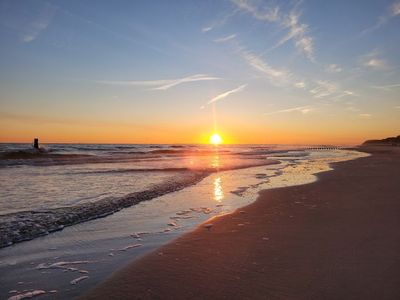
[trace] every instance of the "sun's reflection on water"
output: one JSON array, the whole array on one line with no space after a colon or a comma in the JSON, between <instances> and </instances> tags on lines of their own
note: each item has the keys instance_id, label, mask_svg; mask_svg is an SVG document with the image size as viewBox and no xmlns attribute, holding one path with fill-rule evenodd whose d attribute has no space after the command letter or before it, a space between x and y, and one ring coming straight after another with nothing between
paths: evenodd
<instances>
[{"instance_id":1,"label":"sun's reflection on water","mask_svg":"<svg viewBox=\"0 0 400 300\"><path fill-rule=\"evenodd\" d=\"M216 155L212 157L211 163L211 167L217 170L218 171L220 167L220 160L219 155Z\"/></svg>"},{"instance_id":2,"label":"sun's reflection on water","mask_svg":"<svg viewBox=\"0 0 400 300\"><path fill-rule=\"evenodd\" d=\"M218 178L215 178L213 183L214 185L214 200L218 202L221 202L224 197L223 191L221 183L221 177L216 177Z\"/></svg>"}]
</instances>

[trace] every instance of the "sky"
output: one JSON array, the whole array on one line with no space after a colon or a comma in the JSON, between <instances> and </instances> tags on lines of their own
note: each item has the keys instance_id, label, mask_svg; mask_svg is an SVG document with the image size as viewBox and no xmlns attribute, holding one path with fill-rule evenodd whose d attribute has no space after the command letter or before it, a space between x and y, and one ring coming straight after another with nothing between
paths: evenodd
<instances>
[{"instance_id":1,"label":"sky","mask_svg":"<svg viewBox=\"0 0 400 300\"><path fill-rule=\"evenodd\" d=\"M221 135L225 143L308 144L356 144L368 139L400 135L400 1L391 0L327 1L310 0L296 1L239 0L123 1L48 0L0 1L0 142L30 142L36 136L43 142L98 143L205 143L215 131Z\"/></svg>"}]
</instances>

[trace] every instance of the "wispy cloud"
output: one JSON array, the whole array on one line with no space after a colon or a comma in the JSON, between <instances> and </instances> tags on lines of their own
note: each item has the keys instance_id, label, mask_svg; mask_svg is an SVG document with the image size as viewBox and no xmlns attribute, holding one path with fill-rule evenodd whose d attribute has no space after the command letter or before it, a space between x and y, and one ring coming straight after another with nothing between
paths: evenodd
<instances>
[{"instance_id":1,"label":"wispy cloud","mask_svg":"<svg viewBox=\"0 0 400 300\"><path fill-rule=\"evenodd\" d=\"M145 80L141 81L133 80L93 80L93 82L103 84L111 85L132 86L158 86L156 85L162 86L172 82L172 80L162 79L158 80Z\"/></svg>"},{"instance_id":2,"label":"wispy cloud","mask_svg":"<svg viewBox=\"0 0 400 300\"><path fill-rule=\"evenodd\" d=\"M360 96L358 95L357 94L353 92L348 90L344 90L344 91L339 92L339 94L331 98L332 99L340 99L347 96Z\"/></svg>"},{"instance_id":3,"label":"wispy cloud","mask_svg":"<svg viewBox=\"0 0 400 300\"><path fill-rule=\"evenodd\" d=\"M166 90L172 87L176 86L180 84L192 82L201 81L218 80L221 78L206 75L200 74L196 74L198 75L195 75L179 79L171 80L171 82L162 85L155 88L153 89L158 90Z\"/></svg>"},{"instance_id":4,"label":"wispy cloud","mask_svg":"<svg viewBox=\"0 0 400 300\"><path fill-rule=\"evenodd\" d=\"M386 69L388 68L388 64L386 60L380 57L380 51L376 49L362 56L361 57L361 63L362 65L371 69L379 70Z\"/></svg>"},{"instance_id":5,"label":"wispy cloud","mask_svg":"<svg viewBox=\"0 0 400 300\"><path fill-rule=\"evenodd\" d=\"M206 26L205 26L200 30L204 33L206 33L213 30L218 27L222 26L232 17L239 11L239 9L235 9L229 13L225 13L225 14L217 18L214 22L210 23Z\"/></svg>"},{"instance_id":6,"label":"wispy cloud","mask_svg":"<svg viewBox=\"0 0 400 300\"><path fill-rule=\"evenodd\" d=\"M296 48L312 61L314 60L314 47L313 38L309 34L309 27L306 23L301 23L300 20L301 15L299 11L292 10L289 14L283 18L282 25L289 30L288 31L287 35L279 41L275 47L279 47L287 42L292 39L295 41Z\"/></svg>"},{"instance_id":7,"label":"wispy cloud","mask_svg":"<svg viewBox=\"0 0 400 300\"><path fill-rule=\"evenodd\" d=\"M261 21L275 22L279 20L280 16L279 15L279 8L278 6L272 7L266 6L268 7L262 7L264 8L257 7L249 0L232 0L233 3L241 10L251 14L253 17Z\"/></svg>"},{"instance_id":8,"label":"wispy cloud","mask_svg":"<svg viewBox=\"0 0 400 300\"><path fill-rule=\"evenodd\" d=\"M285 113L296 112L301 112L302 114L306 114L310 112L315 109L311 106L300 106L298 107L294 107L286 109L280 110L265 113L263 114L267 116L270 115Z\"/></svg>"},{"instance_id":9,"label":"wispy cloud","mask_svg":"<svg viewBox=\"0 0 400 300\"><path fill-rule=\"evenodd\" d=\"M218 95L210 100L207 104L210 104L225 98L235 93L242 91L246 88L247 84L243 84L236 88L225 92Z\"/></svg>"},{"instance_id":10,"label":"wispy cloud","mask_svg":"<svg viewBox=\"0 0 400 300\"><path fill-rule=\"evenodd\" d=\"M370 86L373 88L382 90L386 91L390 91L394 89L400 88L400 83L398 84L385 85L379 86Z\"/></svg>"},{"instance_id":11,"label":"wispy cloud","mask_svg":"<svg viewBox=\"0 0 400 300\"><path fill-rule=\"evenodd\" d=\"M391 8L391 12L392 16L396 16L400 15L400 2L396 2L392 4Z\"/></svg>"},{"instance_id":12,"label":"wispy cloud","mask_svg":"<svg viewBox=\"0 0 400 300\"><path fill-rule=\"evenodd\" d=\"M312 87L309 91L311 95L312 94L314 98L318 99L322 99L322 98L331 100L340 99L344 97L351 96L353 97L358 96L355 92L348 90L346 90L342 89L338 83L325 80L318 80L313 83L313 89Z\"/></svg>"},{"instance_id":13,"label":"wispy cloud","mask_svg":"<svg viewBox=\"0 0 400 300\"><path fill-rule=\"evenodd\" d=\"M314 61L314 54L313 39L310 37L308 36L304 36L302 37L296 41L296 47L302 52L312 61Z\"/></svg>"},{"instance_id":14,"label":"wispy cloud","mask_svg":"<svg viewBox=\"0 0 400 300\"><path fill-rule=\"evenodd\" d=\"M366 113L363 113L359 114L359 117L364 118L371 118L372 116L372 114Z\"/></svg>"},{"instance_id":15,"label":"wispy cloud","mask_svg":"<svg viewBox=\"0 0 400 300\"><path fill-rule=\"evenodd\" d=\"M300 89L304 89L306 87L306 83L303 81L297 81L299 82L295 82L294 85L296 87Z\"/></svg>"},{"instance_id":16,"label":"wispy cloud","mask_svg":"<svg viewBox=\"0 0 400 300\"><path fill-rule=\"evenodd\" d=\"M272 84L280 86L281 85L285 85L291 83L292 74L288 71L283 69L279 69L271 67L268 63L263 60L258 56L248 52L242 52L242 56L251 67L265 75L269 80Z\"/></svg>"},{"instance_id":17,"label":"wispy cloud","mask_svg":"<svg viewBox=\"0 0 400 300\"><path fill-rule=\"evenodd\" d=\"M49 3L45 3L44 7L42 9L37 17L31 22L28 25L23 32L21 37L22 41L28 43L34 41L40 34L43 31L49 26L56 12L57 8L53 5Z\"/></svg>"},{"instance_id":18,"label":"wispy cloud","mask_svg":"<svg viewBox=\"0 0 400 300\"><path fill-rule=\"evenodd\" d=\"M322 98L331 100L338 99L350 96L357 96L354 92L342 89L337 83L321 79L308 79L297 75L290 69L274 66L264 58L265 54L257 55L253 51L248 50L246 46L242 46L236 37L236 36L221 37L218 41L235 40L235 52L239 54L251 68L262 74L272 84L276 86L292 87L305 90L317 99ZM295 3L288 12L283 12L279 6L269 4L270 2L247 0L231 0L237 9L251 16L255 19L260 21L274 23L283 28L286 33L271 50L276 48L290 41L294 43L295 47L309 59L314 62L314 41L310 34L310 26L301 20L302 14L299 8L300 1ZM322 67L329 73L337 73L342 72L342 67L337 64L330 64Z\"/></svg>"},{"instance_id":19,"label":"wispy cloud","mask_svg":"<svg viewBox=\"0 0 400 300\"><path fill-rule=\"evenodd\" d=\"M154 90L167 90L178 85L186 83L201 81L218 80L222 78L207 75L203 74L197 74L190 76L186 77L177 79L164 79L154 80L136 81L132 80L124 81L102 80L96 80L95 82L97 83L113 85L132 86L150 86Z\"/></svg>"},{"instance_id":20,"label":"wispy cloud","mask_svg":"<svg viewBox=\"0 0 400 300\"><path fill-rule=\"evenodd\" d=\"M236 34L233 34L220 38L214 40L215 42L220 43L226 42L232 40L236 37Z\"/></svg>"},{"instance_id":21,"label":"wispy cloud","mask_svg":"<svg viewBox=\"0 0 400 300\"><path fill-rule=\"evenodd\" d=\"M214 28L211 26L206 26L204 27L200 30L204 33L212 30Z\"/></svg>"},{"instance_id":22,"label":"wispy cloud","mask_svg":"<svg viewBox=\"0 0 400 300\"><path fill-rule=\"evenodd\" d=\"M391 19L395 17L400 16L400 1L395 1L397 2L391 3L393 4L386 8L386 12L379 17L376 22L373 26L367 28L361 32L361 35L364 35L373 31L376 30L384 25Z\"/></svg>"},{"instance_id":23,"label":"wispy cloud","mask_svg":"<svg viewBox=\"0 0 400 300\"><path fill-rule=\"evenodd\" d=\"M342 68L336 64L329 64L325 69L326 72L331 73L338 73L342 71Z\"/></svg>"},{"instance_id":24,"label":"wispy cloud","mask_svg":"<svg viewBox=\"0 0 400 300\"><path fill-rule=\"evenodd\" d=\"M312 94L313 94L314 98L321 98L330 96L336 93L339 89L338 85L335 83L327 81L322 80L318 80L317 82L316 80L316 87L308 91Z\"/></svg>"},{"instance_id":25,"label":"wispy cloud","mask_svg":"<svg viewBox=\"0 0 400 300\"><path fill-rule=\"evenodd\" d=\"M58 9L55 5L47 2L40 2L36 3L35 9L32 9L27 2L17 2L9 1L14 5L1 5L0 12L0 25L6 27L8 31L14 32L21 42L26 43L32 42L38 38L42 32L46 30L50 24Z\"/></svg>"},{"instance_id":26,"label":"wispy cloud","mask_svg":"<svg viewBox=\"0 0 400 300\"><path fill-rule=\"evenodd\" d=\"M300 78L290 71L285 69L280 69L272 67L264 60L260 57L248 51L241 50L241 54L249 66L263 74L270 82L272 84L276 86L291 86L300 89L307 90L315 99L324 98L328 98L332 100L349 96L357 96L357 94L349 90L342 89L338 83L325 80L307 80Z\"/></svg>"},{"instance_id":27,"label":"wispy cloud","mask_svg":"<svg viewBox=\"0 0 400 300\"><path fill-rule=\"evenodd\" d=\"M373 58L366 60L364 63L365 66L376 69L383 69L387 67L387 64L385 60L376 58Z\"/></svg>"},{"instance_id":28,"label":"wispy cloud","mask_svg":"<svg viewBox=\"0 0 400 300\"><path fill-rule=\"evenodd\" d=\"M287 42L293 40L296 48L313 62L314 60L314 43L313 39L309 34L309 26L306 24L300 21L301 14L297 9L297 5L287 14L283 13L278 6L260 5L256 5L252 0L231 0L239 9L250 14L254 18L260 21L277 23L288 31L286 35L278 41L278 43L269 50L275 49L281 46Z\"/></svg>"},{"instance_id":29,"label":"wispy cloud","mask_svg":"<svg viewBox=\"0 0 400 300\"><path fill-rule=\"evenodd\" d=\"M359 95L352 91L347 89L343 89L339 83L325 80L317 80L308 84L312 87L307 91L316 99L321 99L333 101L338 101L343 98L354 97L358 97Z\"/></svg>"}]
</instances>

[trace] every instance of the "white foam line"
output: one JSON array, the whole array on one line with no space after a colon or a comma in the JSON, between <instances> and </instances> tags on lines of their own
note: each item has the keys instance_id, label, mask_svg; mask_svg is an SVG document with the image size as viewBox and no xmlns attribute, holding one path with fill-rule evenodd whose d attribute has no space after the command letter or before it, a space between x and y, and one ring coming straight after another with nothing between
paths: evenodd
<instances>
[{"instance_id":1,"label":"white foam line","mask_svg":"<svg viewBox=\"0 0 400 300\"><path fill-rule=\"evenodd\" d=\"M70 284L75 285L81 281L89 278L89 276L83 276L79 277L71 281Z\"/></svg>"}]
</instances>

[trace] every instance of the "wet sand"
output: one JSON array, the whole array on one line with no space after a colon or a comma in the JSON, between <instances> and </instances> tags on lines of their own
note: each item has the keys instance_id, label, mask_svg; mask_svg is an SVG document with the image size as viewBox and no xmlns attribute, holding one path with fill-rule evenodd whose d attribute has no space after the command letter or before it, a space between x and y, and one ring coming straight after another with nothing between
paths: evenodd
<instances>
[{"instance_id":1,"label":"wet sand","mask_svg":"<svg viewBox=\"0 0 400 300\"><path fill-rule=\"evenodd\" d=\"M262 191L257 201L231 214L211 220L196 229L126 267L86 295L83 299L400 299L400 147L377 147L360 148L373 156L335 164L335 171L318 174L319 180L310 184Z\"/></svg>"}]
</instances>

